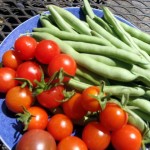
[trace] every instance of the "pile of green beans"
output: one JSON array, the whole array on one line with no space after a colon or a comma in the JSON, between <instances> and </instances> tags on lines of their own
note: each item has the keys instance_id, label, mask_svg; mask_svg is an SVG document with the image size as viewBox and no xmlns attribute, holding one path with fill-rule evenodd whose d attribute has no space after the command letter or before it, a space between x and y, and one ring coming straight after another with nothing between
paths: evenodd
<instances>
[{"instance_id":1,"label":"pile of green beans","mask_svg":"<svg viewBox=\"0 0 150 150\"><path fill-rule=\"evenodd\" d=\"M38 41L45 39L52 40L56 42L59 46L62 53L66 53L73 57L77 64L77 68L76 75L68 82L68 86L82 92L86 88L93 85L100 86L100 82L105 81L104 92L109 94L119 100L121 99L122 95L126 94L130 97L126 104L125 108L129 115L129 123L134 125L145 135L145 130L150 129L146 123L146 122L150 122L150 58L150 35L136 28L130 26L118 20L115 16L107 7L103 7L103 18L100 18L94 14L94 12L89 3L88 0L83 0L83 5L82 9L86 19L82 21L67 10L54 5L48 5L47 8L49 10L50 14L41 14L40 19L42 27L34 28L31 34ZM150 138L150 131L147 131L146 137Z\"/></svg>"}]
</instances>

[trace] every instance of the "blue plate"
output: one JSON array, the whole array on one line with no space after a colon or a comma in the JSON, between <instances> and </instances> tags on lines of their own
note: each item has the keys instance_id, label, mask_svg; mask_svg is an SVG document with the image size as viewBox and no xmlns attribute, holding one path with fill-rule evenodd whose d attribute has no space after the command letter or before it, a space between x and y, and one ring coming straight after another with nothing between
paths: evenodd
<instances>
[{"instance_id":1,"label":"blue plate","mask_svg":"<svg viewBox=\"0 0 150 150\"><path fill-rule=\"evenodd\" d=\"M22 129L21 127L16 121L14 114L9 111L6 107L5 102L5 95L1 94L0 95L0 138L3 142L10 150L14 149L15 145L18 141L22 135L21 129ZM39 27L40 25L39 19L39 15L37 15L33 17L21 24L10 33L4 40L1 44L0 47L0 61L1 63L3 53L9 49L13 47L15 40L22 34L29 32L31 32L34 27ZM83 15L84 16L81 9L77 7L68 7L70 8L65 8L79 18L83 20L84 19ZM103 12L100 10L94 9L94 13L98 16L101 17L103 16ZM126 20L118 16L116 16L118 19L127 24L131 26L135 26ZM49 12L44 12L47 13Z\"/></svg>"}]
</instances>

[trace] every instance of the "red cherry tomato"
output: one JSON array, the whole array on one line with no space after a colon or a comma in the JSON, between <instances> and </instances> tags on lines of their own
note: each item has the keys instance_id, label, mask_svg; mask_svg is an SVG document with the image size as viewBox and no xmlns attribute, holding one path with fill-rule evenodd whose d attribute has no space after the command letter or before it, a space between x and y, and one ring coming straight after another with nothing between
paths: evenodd
<instances>
[{"instance_id":1,"label":"red cherry tomato","mask_svg":"<svg viewBox=\"0 0 150 150\"><path fill-rule=\"evenodd\" d=\"M63 139L58 143L57 150L88 150L87 146L86 145L83 140L78 137L74 136L69 136Z\"/></svg>"},{"instance_id":2,"label":"red cherry tomato","mask_svg":"<svg viewBox=\"0 0 150 150\"><path fill-rule=\"evenodd\" d=\"M14 79L16 76L16 71L12 69L7 67L2 67L4 68L0 68L0 91L1 93L5 93L10 89L18 85L18 81Z\"/></svg>"},{"instance_id":3,"label":"red cherry tomato","mask_svg":"<svg viewBox=\"0 0 150 150\"><path fill-rule=\"evenodd\" d=\"M29 60L34 58L35 53L35 49L37 45L37 43L35 39L29 36L21 36L15 41L14 45L14 49L21 60Z\"/></svg>"},{"instance_id":4,"label":"red cherry tomato","mask_svg":"<svg viewBox=\"0 0 150 150\"><path fill-rule=\"evenodd\" d=\"M61 69L63 69L65 73L66 72L68 74L72 76L74 76L76 72L76 63L74 59L69 55L65 54L62 54L55 56L50 62L48 66L48 72L51 77L53 74ZM65 77L63 81L65 82L69 80L70 79L69 77Z\"/></svg>"},{"instance_id":5,"label":"red cherry tomato","mask_svg":"<svg viewBox=\"0 0 150 150\"><path fill-rule=\"evenodd\" d=\"M117 130L121 128L126 124L127 124L128 118L128 116L126 112L120 107L116 104L112 103L107 103L105 109L101 112L100 113L100 121L102 125L106 128L111 131Z\"/></svg>"},{"instance_id":6,"label":"red cherry tomato","mask_svg":"<svg viewBox=\"0 0 150 150\"><path fill-rule=\"evenodd\" d=\"M66 137L71 135L73 131L73 125L71 121L66 115L62 114L57 114L52 117L50 119L48 123L47 129L50 134L56 139L54 140L59 140L57 141L61 140Z\"/></svg>"},{"instance_id":7,"label":"red cherry tomato","mask_svg":"<svg viewBox=\"0 0 150 150\"><path fill-rule=\"evenodd\" d=\"M5 98L6 105L8 108L10 110L15 113L22 113L23 111L23 107L27 109L33 104L34 100L32 96L32 92L28 89L30 88L24 87L26 88L22 88L19 86L17 86L12 88L7 92L6 96L6 100Z\"/></svg>"},{"instance_id":8,"label":"red cherry tomato","mask_svg":"<svg viewBox=\"0 0 150 150\"><path fill-rule=\"evenodd\" d=\"M17 144L15 150L56 150L56 143L52 135L46 131L39 129L35 129L28 131L26 133L25 132Z\"/></svg>"},{"instance_id":9,"label":"red cherry tomato","mask_svg":"<svg viewBox=\"0 0 150 150\"><path fill-rule=\"evenodd\" d=\"M36 84L34 81L36 81L34 80L41 81L42 73L42 71L40 67L37 63L31 61L27 61L22 63L18 66L17 71L17 75L16 73L17 78L22 78L27 79L32 83L35 88Z\"/></svg>"},{"instance_id":10,"label":"red cherry tomato","mask_svg":"<svg viewBox=\"0 0 150 150\"><path fill-rule=\"evenodd\" d=\"M74 119L80 119L86 115L87 111L83 109L82 104L81 106L82 97L80 93L75 93L70 99L62 104L62 107L64 112L69 118Z\"/></svg>"},{"instance_id":11,"label":"red cherry tomato","mask_svg":"<svg viewBox=\"0 0 150 150\"><path fill-rule=\"evenodd\" d=\"M37 106L34 106L27 109L27 111L31 114L30 118L31 117L30 121L29 121L27 130L38 129L46 129L48 122L48 115L46 111L42 108Z\"/></svg>"},{"instance_id":12,"label":"red cherry tomato","mask_svg":"<svg viewBox=\"0 0 150 150\"><path fill-rule=\"evenodd\" d=\"M83 140L86 144L88 148L88 149L93 150L102 150L106 149L109 146L110 142L110 132L106 129L98 122L91 122L87 124L84 128L82 134L82 138Z\"/></svg>"},{"instance_id":13,"label":"red cherry tomato","mask_svg":"<svg viewBox=\"0 0 150 150\"><path fill-rule=\"evenodd\" d=\"M93 98L97 96L98 96L100 92L100 88L95 86L91 86L87 88L82 92L82 105L85 110L93 112L98 111L101 109L100 104L96 98Z\"/></svg>"},{"instance_id":14,"label":"red cherry tomato","mask_svg":"<svg viewBox=\"0 0 150 150\"><path fill-rule=\"evenodd\" d=\"M2 57L2 63L5 67L9 67L15 70L16 70L20 63L21 65L22 62L19 58L14 50L9 50L5 52Z\"/></svg>"},{"instance_id":15,"label":"red cherry tomato","mask_svg":"<svg viewBox=\"0 0 150 150\"><path fill-rule=\"evenodd\" d=\"M49 64L49 63L52 59L54 57L59 54L60 54L60 49L58 45L54 41L50 40L43 40L39 42L36 48L35 55L36 58L40 63L45 64Z\"/></svg>"},{"instance_id":16,"label":"red cherry tomato","mask_svg":"<svg viewBox=\"0 0 150 150\"><path fill-rule=\"evenodd\" d=\"M54 87L53 87L48 90L44 91L41 93L37 95L37 99L38 101L43 107L47 108L51 109L49 108L54 108L59 106L59 104L60 106L62 102L61 102L64 98L64 93L63 95L64 87L59 85Z\"/></svg>"},{"instance_id":17,"label":"red cherry tomato","mask_svg":"<svg viewBox=\"0 0 150 150\"><path fill-rule=\"evenodd\" d=\"M116 150L140 150L140 149L142 142L142 136L138 129L131 125L128 125L128 124L124 126L120 129L113 132L112 131L111 140L112 144L115 149Z\"/></svg>"}]
</instances>

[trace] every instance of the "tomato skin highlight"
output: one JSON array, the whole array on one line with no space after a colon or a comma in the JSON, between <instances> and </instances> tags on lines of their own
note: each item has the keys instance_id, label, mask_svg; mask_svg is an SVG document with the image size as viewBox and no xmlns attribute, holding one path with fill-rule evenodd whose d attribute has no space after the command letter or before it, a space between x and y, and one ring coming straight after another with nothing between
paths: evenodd
<instances>
[{"instance_id":1,"label":"tomato skin highlight","mask_svg":"<svg viewBox=\"0 0 150 150\"><path fill-rule=\"evenodd\" d=\"M87 146L86 145L83 140L75 136L69 136L63 139L58 143L57 150L88 150Z\"/></svg>"},{"instance_id":2,"label":"tomato skin highlight","mask_svg":"<svg viewBox=\"0 0 150 150\"><path fill-rule=\"evenodd\" d=\"M115 149L116 150L140 150L140 149L142 142L142 136L138 129L137 130L134 126L130 125L128 125L128 124L124 126L120 129L113 132L112 133L111 138L111 142L112 144Z\"/></svg>"},{"instance_id":3,"label":"tomato skin highlight","mask_svg":"<svg viewBox=\"0 0 150 150\"><path fill-rule=\"evenodd\" d=\"M50 61L50 62L48 66L48 72L49 76L52 76L53 74L61 69L65 70L63 71L70 75L73 76L75 75L77 66L75 61L70 55L66 54L61 54L56 56ZM62 81L66 82L71 78L67 77L64 77L64 80Z\"/></svg>"},{"instance_id":4,"label":"tomato skin highlight","mask_svg":"<svg viewBox=\"0 0 150 150\"><path fill-rule=\"evenodd\" d=\"M5 102L8 109L13 112L16 113L22 113L23 111L23 107L25 107L27 109L33 104L34 100L32 96L32 92L28 89L30 88L24 87L26 88L21 88L20 86L16 86L16 87L11 88L6 94Z\"/></svg>"},{"instance_id":5,"label":"tomato skin highlight","mask_svg":"<svg viewBox=\"0 0 150 150\"><path fill-rule=\"evenodd\" d=\"M82 103L81 103L84 109L87 111L95 112L101 110L100 104L97 99L92 97L93 96L98 96L98 95L100 91L101 90L97 87L95 86L91 86L87 88L82 92Z\"/></svg>"},{"instance_id":6,"label":"tomato skin highlight","mask_svg":"<svg viewBox=\"0 0 150 150\"><path fill-rule=\"evenodd\" d=\"M33 106L27 109L27 111L33 116L29 122L27 130L38 129L44 129L42 130L46 129L48 122L48 115L46 111L42 108L37 106Z\"/></svg>"},{"instance_id":7,"label":"tomato skin highlight","mask_svg":"<svg viewBox=\"0 0 150 150\"><path fill-rule=\"evenodd\" d=\"M54 41L50 40L43 40L39 42L36 48L35 53L35 57L40 63L45 64L49 64L49 63L52 59L54 57L59 54L60 54L60 49L58 45Z\"/></svg>"},{"instance_id":8,"label":"tomato skin highlight","mask_svg":"<svg viewBox=\"0 0 150 150\"><path fill-rule=\"evenodd\" d=\"M22 63L18 66L16 73L16 77L18 78L22 78L27 79L31 82L34 87L36 86L36 83L34 82L35 80L40 81L42 76L42 72L40 66L36 63L31 61L27 61Z\"/></svg>"},{"instance_id":9,"label":"tomato skin highlight","mask_svg":"<svg viewBox=\"0 0 150 150\"><path fill-rule=\"evenodd\" d=\"M5 52L2 57L2 62L3 66L11 68L15 70L17 69L17 68L22 62L19 58L15 51L13 50L9 50Z\"/></svg>"},{"instance_id":10,"label":"tomato skin highlight","mask_svg":"<svg viewBox=\"0 0 150 150\"><path fill-rule=\"evenodd\" d=\"M35 39L29 36L21 36L15 41L14 45L14 49L21 60L30 60L34 58L35 53L35 49L37 45L37 43Z\"/></svg>"},{"instance_id":11,"label":"tomato skin highlight","mask_svg":"<svg viewBox=\"0 0 150 150\"><path fill-rule=\"evenodd\" d=\"M37 95L37 99L38 101L43 107L51 109L52 108L59 107L57 106L61 105L62 102L61 102L64 98L64 93L63 95L64 87L60 85L58 86L52 87L51 89L44 91L41 93Z\"/></svg>"},{"instance_id":12,"label":"tomato skin highlight","mask_svg":"<svg viewBox=\"0 0 150 150\"><path fill-rule=\"evenodd\" d=\"M16 149L14 150L56 150L56 143L54 139L51 134L44 130L39 129L35 129L28 131L26 133L25 132L19 141L16 146Z\"/></svg>"},{"instance_id":13,"label":"tomato skin highlight","mask_svg":"<svg viewBox=\"0 0 150 150\"><path fill-rule=\"evenodd\" d=\"M62 107L64 112L69 118L74 119L80 119L84 117L85 114L86 116L87 111L83 109L82 104L81 106L82 97L80 93L75 93L70 99L62 104Z\"/></svg>"},{"instance_id":14,"label":"tomato skin highlight","mask_svg":"<svg viewBox=\"0 0 150 150\"><path fill-rule=\"evenodd\" d=\"M49 121L47 126L47 130L55 139L56 140L60 141L61 140L65 138L66 137L71 135L73 131L73 126L72 122L66 115L62 114L55 114L57 115L52 116Z\"/></svg>"},{"instance_id":15,"label":"tomato skin highlight","mask_svg":"<svg viewBox=\"0 0 150 150\"><path fill-rule=\"evenodd\" d=\"M5 93L10 89L18 85L18 81L13 78L16 78L16 71L11 68L7 67L2 67L4 68L0 68L0 93Z\"/></svg>"},{"instance_id":16,"label":"tomato skin highlight","mask_svg":"<svg viewBox=\"0 0 150 150\"><path fill-rule=\"evenodd\" d=\"M93 150L103 150L107 148L109 146L111 137L110 134L110 132L106 129L98 122L91 122L87 124L84 128L82 134L82 139L86 144L88 148L88 149Z\"/></svg>"},{"instance_id":17,"label":"tomato skin highlight","mask_svg":"<svg viewBox=\"0 0 150 150\"><path fill-rule=\"evenodd\" d=\"M128 118L128 114L120 107L116 104L114 103L107 103L105 109L100 112L100 114L99 119L102 125L110 131L114 131L119 129L123 127L123 126L127 124Z\"/></svg>"}]
</instances>

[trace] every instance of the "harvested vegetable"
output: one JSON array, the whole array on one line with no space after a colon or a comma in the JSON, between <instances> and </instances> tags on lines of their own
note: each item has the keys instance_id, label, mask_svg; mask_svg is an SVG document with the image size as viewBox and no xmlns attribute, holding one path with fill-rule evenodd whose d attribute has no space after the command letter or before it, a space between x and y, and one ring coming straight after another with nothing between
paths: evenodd
<instances>
[{"instance_id":1,"label":"harvested vegetable","mask_svg":"<svg viewBox=\"0 0 150 150\"><path fill-rule=\"evenodd\" d=\"M150 35L119 21L116 17L107 7L103 7L103 18L96 16L88 1L89 0L83 0L83 5L82 9L84 18L85 19L81 20L65 9L59 7L54 5L48 5L49 14L41 14L39 19L41 26L34 29L28 36L36 41L33 51L32 56L26 58L22 57L23 62L19 62L19 66L15 65L16 71L13 80L17 79L17 88L15 85L7 91L2 89L0 92L6 93L6 107L15 114L19 112L18 116L23 118L16 119L27 125L25 129L30 130L34 128L42 129L47 131L45 134L49 133L55 139L53 150L56 150L55 142L58 142L57 149L62 150L67 149L74 149L76 148L84 150L90 149L95 150L107 149L111 145L117 150L138 150L141 148L145 150L145 145L150 143L150 129L148 125L150 122L150 69L150 49L149 47ZM40 109L40 106L46 115L44 120L44 128L37 120L37 113L30 111L34 108ZM26 98L24 93L19 96L21 90L26 90L29 94L27 103L21 99ZM20 69L20 66L29 63L36 64L37 70L31 66L26 65ZM17 100L13 89L17 89L18 96ZM36 120L36 125L31 125L33 120ZM31 112L25 111L28 115L22 114L25 109ZM35 130L35 132L41 132L41 130ZM17 148L21 145L19 141ZM131 135L136 137L131 139ZM32 136L33 140L38 140ZM29 133L34 133L25 131Z\"/></svg>"}]
</instances>

